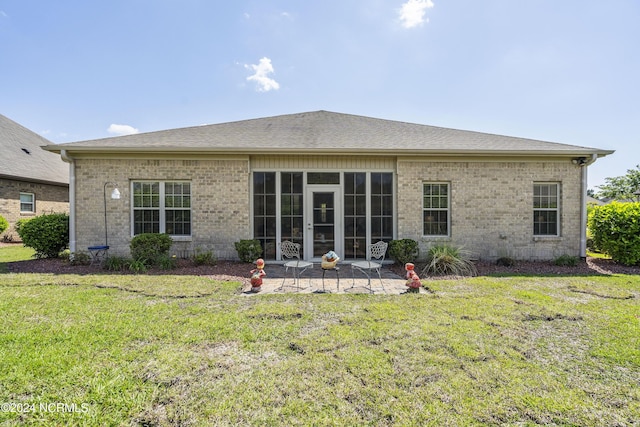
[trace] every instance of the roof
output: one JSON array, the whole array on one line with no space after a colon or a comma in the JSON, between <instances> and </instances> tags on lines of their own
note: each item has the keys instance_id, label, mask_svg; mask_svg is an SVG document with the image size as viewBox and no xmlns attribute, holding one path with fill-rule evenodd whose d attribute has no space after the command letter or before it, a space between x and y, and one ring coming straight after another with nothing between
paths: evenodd
<instances>
[{"instance_id":1,"label":"roof","mask_svg":"<svg viewBox=\"0 0 640 427\"><path fill-rule=\"evenodd\" d=\"M58 155L42 149L43 146L52 145L50 141L33 132L0 114L0 151L2 155L2 161L0 165L0 177L6 178L65 185L69 185L69 166Z\"/></svg>"},{"instance_id":2,"label":"roof","mask_svg":"<svg viewBox=\"0 0 640 427\"><path fill-rule=\"evenodd\" d=\"M494 154L553 155L596 155L600 157L613 153L613 151L520 138L395 121L324 111L315 111L217 124L167 130L48 146L44 149L56 152L66 149L69 153L92 152L166 152L229 153L344 154L417 155Z\"/></svg>"}]
</instances>

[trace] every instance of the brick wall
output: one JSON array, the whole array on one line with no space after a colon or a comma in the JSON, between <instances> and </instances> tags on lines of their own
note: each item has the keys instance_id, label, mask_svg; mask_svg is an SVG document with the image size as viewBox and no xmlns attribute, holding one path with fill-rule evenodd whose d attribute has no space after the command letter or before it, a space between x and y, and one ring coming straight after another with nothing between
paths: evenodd
<instances>
[{"instance_id":1,"label":"brick wall","mask_svg":"<svg viewBox=\"0 0 640 427\"><path fill-rule=\"evenodd\" d=\"M397 168L398 188L398 238L409 238L419 241L423 256L432 245L444 242L457 246L463 246L482 259L494 260L500 257L507 256L517 259L538 260L553 259L564 254L580 256L580 194L581 170L568 160L555 162L509 161L480 161L472 162L399 159ZM451 193L451 234L448 238L423 237L422 210L423 182L449 182ZM544 182L560 182L561 194L561 237L533 237L533 183Z\"/></svg>"},{"instance_id":2,"label":"brick wall","mask_svg":"<svg viewBox=\"0 0 640 427\"><path fill-rule=\"evenodd\" d=\"M5 179L0 179L0 214L9 222L10 226L0 237L7 235L18 241L19 237L15 231L14 225L20 219L28 219L38 215L53 213L69 213L69 190L67 185L55 185ZM20 213L20 193L32 193L35 197L35 213Z\"/></svg>"},{"instance_id":3,"label":"brick wall","mask_svg":"<svg viewBox=\"0 0 640 427\"><path fill-rule=\"evenodd\" d=\"M233 244L237 240L251 237L249 203L249 186L248 159L227 158L191 160L95 159L75 159L76 187L76 251L85 251L88 246L104 244L104 182L118 182L121 195L119 200L109 199L113 186L107 186L107 208L108 240L111 255L130 256L129 244L132 236L131 214L131 181L142 180L186 180L191 182L192 204L192 238L188 241L176 241L172 248L172 252L179 255L187 255L196 250L211 250L219 259L233 259L238 257Z\"/></svg>"}]
</instances>

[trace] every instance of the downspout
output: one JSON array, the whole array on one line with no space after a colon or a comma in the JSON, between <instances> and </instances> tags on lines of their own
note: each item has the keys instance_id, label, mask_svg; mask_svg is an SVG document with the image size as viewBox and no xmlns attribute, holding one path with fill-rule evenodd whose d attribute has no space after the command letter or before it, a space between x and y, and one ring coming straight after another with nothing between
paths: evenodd
<instances>
[{"instance_id":1,"label":"downspout","mask_svg":"<svg viewBox=\"0 0 640 427\"><path fill-rule=\"evenodd\" d=\"M597 158L597 154L592 154L591 159L582 165L581 166L581 210L580 231L581 235L580 246L580 256L582 259L586 259L587 240L587 185L587 167L595 162Z\"/></svg>"},{"instance_id":2,"label":"downspout","mask_svg":"<svg viewBox=\"0 0 640 427\"><path fill-rule=\"evenodd\" d=\"M75 166L74 159L69 155L65 149L62 149L60 154L63 161L69 163L69 234L69 248L72 255L76 252L76 238L75 215Z\"/></svg>"}]
</instances>

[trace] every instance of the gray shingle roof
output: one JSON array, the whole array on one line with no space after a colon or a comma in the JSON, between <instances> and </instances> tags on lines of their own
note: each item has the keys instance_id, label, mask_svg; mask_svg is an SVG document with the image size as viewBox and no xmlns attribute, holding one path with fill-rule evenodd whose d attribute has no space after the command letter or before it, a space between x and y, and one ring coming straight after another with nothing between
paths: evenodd
<instances>
[{"instance_id":1,"label":"gray shingle roof","mask_svg":"<svg viewBox=\"0 0 640 427\"><path fill-rule=\"evenodd\" d=\"M72 152L90 151L123 152L162 152L301 153L416 154L507 154L608 155L613 151L520 138L401 122L325 111L317 111L217 124L168 130L49 146L48 150L59 152L62 148Z\"/></svg>"},{"instance_id":2,"label":"gray shingle roof","mask_svg":"<svg viewBox=\"0 0 640 427\"><path fill-rule=\"evenodd\" d=\"M0 176L7 178L12 178L21 180L60 184L69 184L69 166L57 155L41 148L53 143L0 114L0 149L2 161L0 165Z\"/></svg>"}]
</instances>

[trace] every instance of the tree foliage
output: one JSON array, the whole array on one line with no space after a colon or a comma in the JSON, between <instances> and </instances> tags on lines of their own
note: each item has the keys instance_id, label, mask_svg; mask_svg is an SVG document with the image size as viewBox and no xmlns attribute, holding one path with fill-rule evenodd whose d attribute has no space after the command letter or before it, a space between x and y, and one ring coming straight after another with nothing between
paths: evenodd
<instances>
[{"instance_id":1,"label":"tree foliage","mask_svg":"<svg viewBox=\"0 0 640 427\"><path fill-rule=\"evenodd\" d=\"M589 211L588 222L589 231L593 239L594 246L607 255L611 256L613 260L622 264L631 266L640 263L640 203L625 203L613 202L607 205L594 207Z\"/></svg>"},{"instance_id":2,"label":"tree foliage","mask_svg":"<svg viewBox=\"0 0 640 427\"><path fill-rule=\"evenodd\" d=\"M598 186L599 190L596 194L600 198L606 198L620 201L627 200L631 200L638 201L638 196L633 194L640 189L640 165L636 165L635 169L628 169L625 176L611 177L605 178L605 184Z\"/></svg>"}]
</instances>

